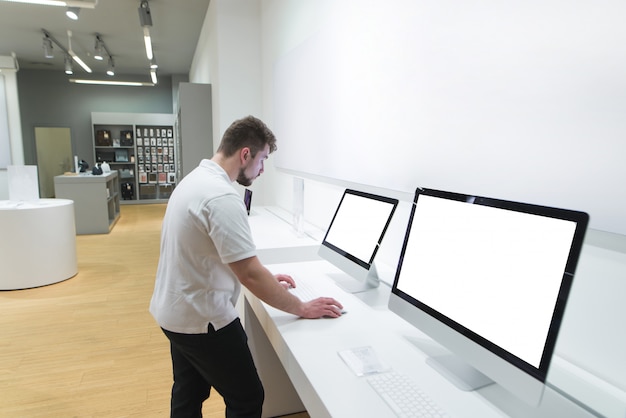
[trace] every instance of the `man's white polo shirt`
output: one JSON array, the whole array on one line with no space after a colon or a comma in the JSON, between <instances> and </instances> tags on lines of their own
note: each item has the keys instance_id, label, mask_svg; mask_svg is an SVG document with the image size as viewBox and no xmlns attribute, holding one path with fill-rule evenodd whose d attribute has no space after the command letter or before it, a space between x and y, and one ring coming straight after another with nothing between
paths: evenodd
<instances>
[{"instance_id":1,"label":"man's white polo shirt","mask_svg":"<svg viewBox=\"0 0 626 418\"><path fill-rule=\"evenodd\" d=\"M207 333L209 322L218 330L239 317L235 305L242 286L227 264L257 255L251 234L244 203L224 170L212 161L205 159L177 185L169 200L162 226L160 256L156 277L155 287L149 310L160 326L168 331L190 334Z\"/></svg>"}]
</instances>

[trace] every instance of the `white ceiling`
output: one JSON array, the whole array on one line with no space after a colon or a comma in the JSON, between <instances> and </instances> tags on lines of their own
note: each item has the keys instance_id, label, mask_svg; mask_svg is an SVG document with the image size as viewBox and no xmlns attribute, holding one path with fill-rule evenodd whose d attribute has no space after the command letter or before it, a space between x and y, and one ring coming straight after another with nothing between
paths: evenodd
<instances>
[{"instance_id":1,"label":"white ceiling","mask_svg":"<svg viewBox=\"0 0 626 418\"><path fill-rule=\"evenodd\" d=\"M16 54L20 69L35 69L64 70L64 58L61 50L54 45L54 59L44 59L42 28L46 30L68 49L68 29L72 32L72 50L94 71L90 75L74 63L74 75L83 78L106 78L107 61L96 61L93 57L96 33L100 34L115 63L115 78L122 79L124 75L145 75L149 81L149 63L146 57L139 17L140 0L99 0L93 9L81 8L78 22L65 17L65 8L15 3L0 1L0 55ZM154 54L159 66L158 75L188 74L197 42L210 0L149 0L152 22L151 32Z\"/></svg>"}]
</instances>

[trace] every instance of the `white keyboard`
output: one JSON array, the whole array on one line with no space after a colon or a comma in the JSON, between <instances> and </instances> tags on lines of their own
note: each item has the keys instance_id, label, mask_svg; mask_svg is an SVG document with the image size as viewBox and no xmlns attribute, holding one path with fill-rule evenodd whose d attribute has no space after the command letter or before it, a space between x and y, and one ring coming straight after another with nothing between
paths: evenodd
<instances>
[{"instance_id":1,"label":"white keyboard","mask_svg":"<svg viewBox=\"0 0 626 418\"><path fill-rule=\"evenodd\" d=\"M388 405L398 417L448 417L448 415L443 411L430 399L429 395L424 392L413 383L407 376L397 372L388 372L373 375L366 378L370 385L376 392Z\"/></svg>"},{"instance_id":2,"label":"white keyboard","mask_svg":"<svg viewBox=\"0 0 626 418\"><path fill-rule=\"evenodd\" d=\"M308 302L309 301L317 298L321 296L318 290L308 285L303 282L298 282L295 288L292 288L288 291L294 295L304 302Z\"/></svg>"}]
</instances>

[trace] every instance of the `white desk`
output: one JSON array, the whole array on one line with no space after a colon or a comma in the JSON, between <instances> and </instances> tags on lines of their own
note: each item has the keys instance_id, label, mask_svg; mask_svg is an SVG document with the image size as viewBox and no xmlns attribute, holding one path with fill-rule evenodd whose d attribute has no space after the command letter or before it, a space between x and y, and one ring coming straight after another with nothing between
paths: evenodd
<instances>
[{"instance_id":1,"label":"white desk","mask_svg":"<svg viewBox=\"0 0 626 418\"><path fill-rule=\"evenodd\" d=\"M249 217L249 222L257 250L257 255L262 263L269 264L287 262L319 260L317 253L323 231L315 229L312 225L307 226L304 234L298 235L287 220L289 215L286 211L276 207L254 207Z\"/></svg>"},{"instance_id":2,"label":"white desk","mask_svg":"<svg viewBox=\"0 0 626 418\"><path fill-rule=\"evenodd\" d=\"M76 244L73 201L63 199L40 199L33 201L0 201L0 290L21 289L36 287L54 283L68 279L77 274Z\"/></svg>"},{"instance_id":3,"label":"white desk","mask_svg":"<svg viewBox=\"0 0 626 418\"><path fill-rule=\"evenodd\" d=\"M256 247L258 260L265 264L319 260L317 253L323 232L310 224L306 225L304 234L298 234L292 227L289 221L290 213L278 207L264 206L255 206L251 211L248 220ZM237 302L236 307L245 325L245 319L242 294Z\"/></svg>"},{"instance_id":4,"label":"white desk","mask_svg":"<svg viewBox=\"0 0 626 418\"><path fill-rule=\"evenodd\" d=\"M552 365L548 378L550 382L574 398L606 417L626 418L626 362L623 357L626 352L626 334L624 330L626 283L626 236L590 229L587 233L569 299L555 351L555 361Z\"/></svg>"},{"instance_id":5,"label":"white desk","mask_svg":"<svg viewBox=\"0 0 626 418\"><path fill-rule=\"evenodd\" d=\"M372 346L380 359L394 369L408 375L453 417L582 417L591 417L589 413L547 387L541 407L531 408L516 399L495 384L474 392L462 392L424 362L428 356L409 341L418 338L433 350L440 350L430 339L388 310L385 303L390 289L384 285L358 297L341 291L327 275L339 271L325 261L311 261L268 266L272 272L292 274L297 281L315 281L324 289L324 293L341 301L348 313L337 319L304 320L270 307L245 290L244 297L245 326L258 370L266 390L264 416L273 416L307 410L313 418L324 417L392 417L392 412L361 377L357 377L339 357L338 351L364 346Z\"/></svg>"}]
</instances>

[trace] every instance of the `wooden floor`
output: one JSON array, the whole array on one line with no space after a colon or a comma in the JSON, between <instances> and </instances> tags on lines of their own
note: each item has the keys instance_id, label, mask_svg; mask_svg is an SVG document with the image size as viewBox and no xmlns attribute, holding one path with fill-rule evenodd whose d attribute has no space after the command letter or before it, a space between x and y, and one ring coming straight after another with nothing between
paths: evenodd
<instances>
[{"instance_id":1,"label":"wooden floor","mask_svg":"<svg viewBox=\"0 0 626 418\"><path fill-rule=\"evenodd\" d=\"M69 280L40 288L0 292L0 418L58 417L168 417L171 382L171 368L168 342L148 312L158 258L160 228L165 204L149 205L122 205L120 219L110 234L77 236L78 274ZM205 417L224 417L224 403L214 391L202 410ZM309 414L301 413L290 417L306 418Z\"/></svg>"}]
</instances>

